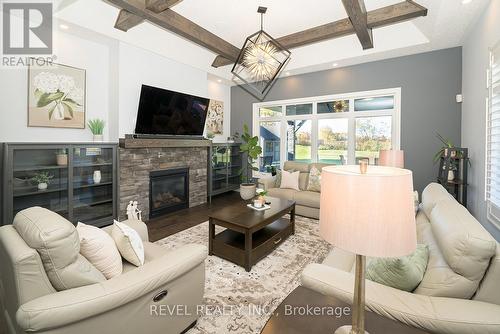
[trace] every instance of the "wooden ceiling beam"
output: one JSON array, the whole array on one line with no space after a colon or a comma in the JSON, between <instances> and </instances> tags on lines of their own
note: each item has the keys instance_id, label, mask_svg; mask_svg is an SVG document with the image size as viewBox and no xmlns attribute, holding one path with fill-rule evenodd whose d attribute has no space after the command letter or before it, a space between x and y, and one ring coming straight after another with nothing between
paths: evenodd
<instances>
[{"instance_id":1,"label":"wooden ceiling beam","mask_svg":"<svg viewBox=\"0 0 500 334\"><path fill-rule=\"evenodd\" d=\"M156 13L160 13L166 10L167 9L172 7L181 2L183 0L146 0L146 8Z\"/></svg>"},{"instance_id":2,"label":"wooden ceiling beam","mask_svg":"<svg viewBox=\"0 0 500 334\"><path fill-rule=\"evenodd\" d=\"M350 20L346 18L337 21L288 35L277 39L285 48L290 49L344 36L354 34L355 30ZM367 12L367 25L370 29L393 24L419 17L427 15L427 9L413 1L409 0L399 3ZM230 58L218 55L212 64L213 67L219 67L229 65L235 62L238 57Z\"/></svg>"},{"instance_id":3,"label":"wooden ceiling beam","mask_svg":"<svg viewBox=\"0 0 500 334\"><path fill-rule=\"evenodd\" d=\"M114 27L122 31L126 32L130 29L143 22L144 20L143 18L134 14L123 9L119 11L119 13Z\"/></svg>"},{"instance_id":4,"label":"wooden ceiling beam","mask_svg":"<svg viewBox=\"0 0 500 334\"><path fill-rule=\"evenodd\" d=\"M154 24L172 32L197 44L206 48L215 53L223 56L227 59L235 59L239 56L240 49L219 37L198 25L193 22L169 9L160 13L156 13L147 9L144 0L107 0L107 2L138 16Z\"/></svg>"},{"instance_id":5,"label":"wooden ceiling beam","mask_svg":"<svg viewBox=\"0 0 500 334\"><path fill-rule=\"evenodd\" d=\"M345 9L349 17L349 19L360 42L364 50L373 48L373 40L372 29L368 28L367 21L367 14L365 5L363 0L342 0Z\"/></svg>"}]
</instances>

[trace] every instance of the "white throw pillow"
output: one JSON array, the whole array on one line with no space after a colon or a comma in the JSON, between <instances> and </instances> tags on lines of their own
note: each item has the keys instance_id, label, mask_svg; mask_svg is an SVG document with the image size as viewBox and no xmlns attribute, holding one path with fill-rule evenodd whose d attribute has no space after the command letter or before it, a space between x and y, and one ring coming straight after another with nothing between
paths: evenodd
<instances>
[{"instance_id":1,"label":"white throw pillow","mask_svg":"<svg viewBox=\"0 0 500 334\"><path fill-rule=\"evenodd\" d=\"M139 235L136 231L125 224L118 222L115 219L111 235L115 242L117 247L123 258L132 264L136 266L140 266L144 264L144 247L141 239Z\"/></svg>"},{"instance_id":2,"label":"white throw pillow","mask_svg":"<svg viewBox=\"0 0 500 334\"><path fill-rule=\"evenodd\" d=\"M293 189L299 191L300 191L299 186L299 181L300 171L293 172L289 172L284 170L282 172L280 188L285 189Z\"/></svg>"},{"instance_id":3,"label":"white throw pillow","mask_svg":"<svg viewBox=\"0 0 500 334\"><path fill-rule=\"evenodd\" d=\"M103 230L97 227L88 225L79 222L76 228L80 241L80 253L104 275L106 279L110 279L116 276L121 275L123 270L122 259L114 240L110 235Z\"/></svg>"}]
</instances>

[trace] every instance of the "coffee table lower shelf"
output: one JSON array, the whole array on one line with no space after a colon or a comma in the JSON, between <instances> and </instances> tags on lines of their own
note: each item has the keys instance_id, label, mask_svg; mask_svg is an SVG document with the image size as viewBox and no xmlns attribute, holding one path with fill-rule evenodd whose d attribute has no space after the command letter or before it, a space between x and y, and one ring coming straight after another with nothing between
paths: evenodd
<instances>
[{"instance_id":1,"label":"coffee table lower shelf","mask_svg":"<svg viewBox=\"0 0 500 334\"><path fill-rule=\"evenodd\" d=\"M270 253L290 236L295 231L292 222L286 218L281 218L253 233L247 233L251 235L248 241L245 233L235 231L228 228L211 239L210 255L214 255L218 256L243 267L249 272L252 266ZM211 221L211 224L217 223ZM250 242L247 246L246 242Z\"/></svg>"}]
</instances>

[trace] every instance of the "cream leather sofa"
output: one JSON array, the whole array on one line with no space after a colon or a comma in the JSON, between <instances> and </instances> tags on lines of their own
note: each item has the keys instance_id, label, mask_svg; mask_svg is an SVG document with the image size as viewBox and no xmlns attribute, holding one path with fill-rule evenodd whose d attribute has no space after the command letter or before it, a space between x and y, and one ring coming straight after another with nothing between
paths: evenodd
<instances>
[{"instance_id":1,"label":"cream leather sofa","mask_svg":"<svg viewBox=\"0 0 500 334\"><path fill-rule=\"evenodd\" d=\"M441 185L432 183L422 192L422 202L417 217L417 229L418 243L429 245L430 255L424 279L413 293L405 292L369 281L366 282L366 308L384 316L425 330L431 333L462 334L500 334L500 246L492 237L468 211L451 197ZM334 248L322 264L312 264L306 267L302 275L302 285L328 295L334 296L346 302L352 301L354 282L353 270L355 260L354 255Z\"/></svg>"},{"instance_id":2,"label":"cream leather sofa","mask_svg":"<svg viewBox=\"0 0 500 334\"><path fill-rule=\"evenodd\" d=\"M289 171L300 171L299 180L299 191L291 189L282 189L277 187L275 180L275 178L268 177L259 179L259 187L268 191L268 196L292 200L296 201L296 214L310 218L319 219L320 196L320 192L307 191L310 169L314 166L320 170L326 166L331 166L327 164L315 163L310 164L291 161L284 162L284 170Z\"/></svg>"},{"instance_id":3,"label":"cream leather sofa","mask_svg":"<svg viewBox=\"0 0 500 334\"><path fill-rule=\"evenodd\" d=\"M145 252L145 264L138 268L124 261L124 271L120 276L94 284L61 291L57 291L50 282L40 255L35 249L29 247L13 225L0 227L0 297L2 304L2 322L6 322L8 334L31 332L52 334L105 333L129 334L164 333L179 334L197 321L196 306L201 304L204 291L204 278L205 274L204 261L207 255L206 247L198 245L188 245L172 251L167 251L160 246L149 242L147 228L143 222L127 221L128 225L137 231L143 240ZM40 208L26 209L32 220L43 219L47 220L48 210ZM167 310L167 305L171 310L179 304L179 313L171 316ZM168 291L164 298L155 302L153 298L163 291ZM52 227L52 231L37 231L31 228L31 235L38 233L51 233L58 227ZM51 254L59 261L70 254ZM13 222L29 219L19 213ZM59 220L54 223L68 223L64 218L57 216ZM184 312L184 306L188 308L189 312ZM51 222L57 219L50 216Z\"/></svg>"}]
</instances>

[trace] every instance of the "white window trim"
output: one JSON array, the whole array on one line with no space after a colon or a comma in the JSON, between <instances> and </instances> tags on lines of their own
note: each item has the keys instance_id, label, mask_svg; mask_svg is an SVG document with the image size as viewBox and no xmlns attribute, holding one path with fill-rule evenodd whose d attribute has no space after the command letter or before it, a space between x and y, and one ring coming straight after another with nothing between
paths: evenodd
<instances>
[{"instance_id":1,"label":"white window trim","mask_svg":"<svg viewBox=\"0 0 500 334\"><path fill-rule=\"evenodd\" d=\"M496 52L500 53L500 42L495 46L489 49L489 66L486 74L488 95L486 99L486 114L485 135L486 133L485 142L485 182L484 186L487 215L487 219L497 228L500 229L500 208L490 200L488 188L491 183L488 176L489 166L490 168L489 156L490 152L489 148L490 138L489 134L490 132L489 124L493 107L493 67L494 63L493 56Z\"/></svg>"},{"instance_id":2,"label":"white window trim","mask_svg":"<svg viewBox=\"0 0 500 334\"><path fill-rule=\"evenodd\" d=\"M253 123L252 130L254 136L259 134L259 121L281 122L281 147L286 147L286 120L299 120L303 119L312 120L311 137L312 142L316 143L318 132L317 126L320 119L332 119L339 118L348 119L349 127L349 145L354 145L355 131L355 119L367 116L392 116L392 132L391 136L393 149L400 149L401 141L401 87L386 89L354 92L342 94L327 95L274 101L253 103L252 118ZM360 112L354 112L354 103L350 103L349 112L343 113L317 114L317 104L323 102L330 102L334 100L349 100L387 96L389 95L394 96L394 109L388 110L376 110ZM313 107L312 114L308 115L290 116L286 115L286 105L308 104L312 103ZM259 116L259 111L261 107L282 107L282 116L261 118ZM354 161L354 147L349 146L349 151L348 163ZM287 159L286 150L281 149L281 168ZM311 149L311 161L317 161L317 149ZM261 177L268 174L260 172L254 172L254 177Z\"/></svg>"}]
</instances>

